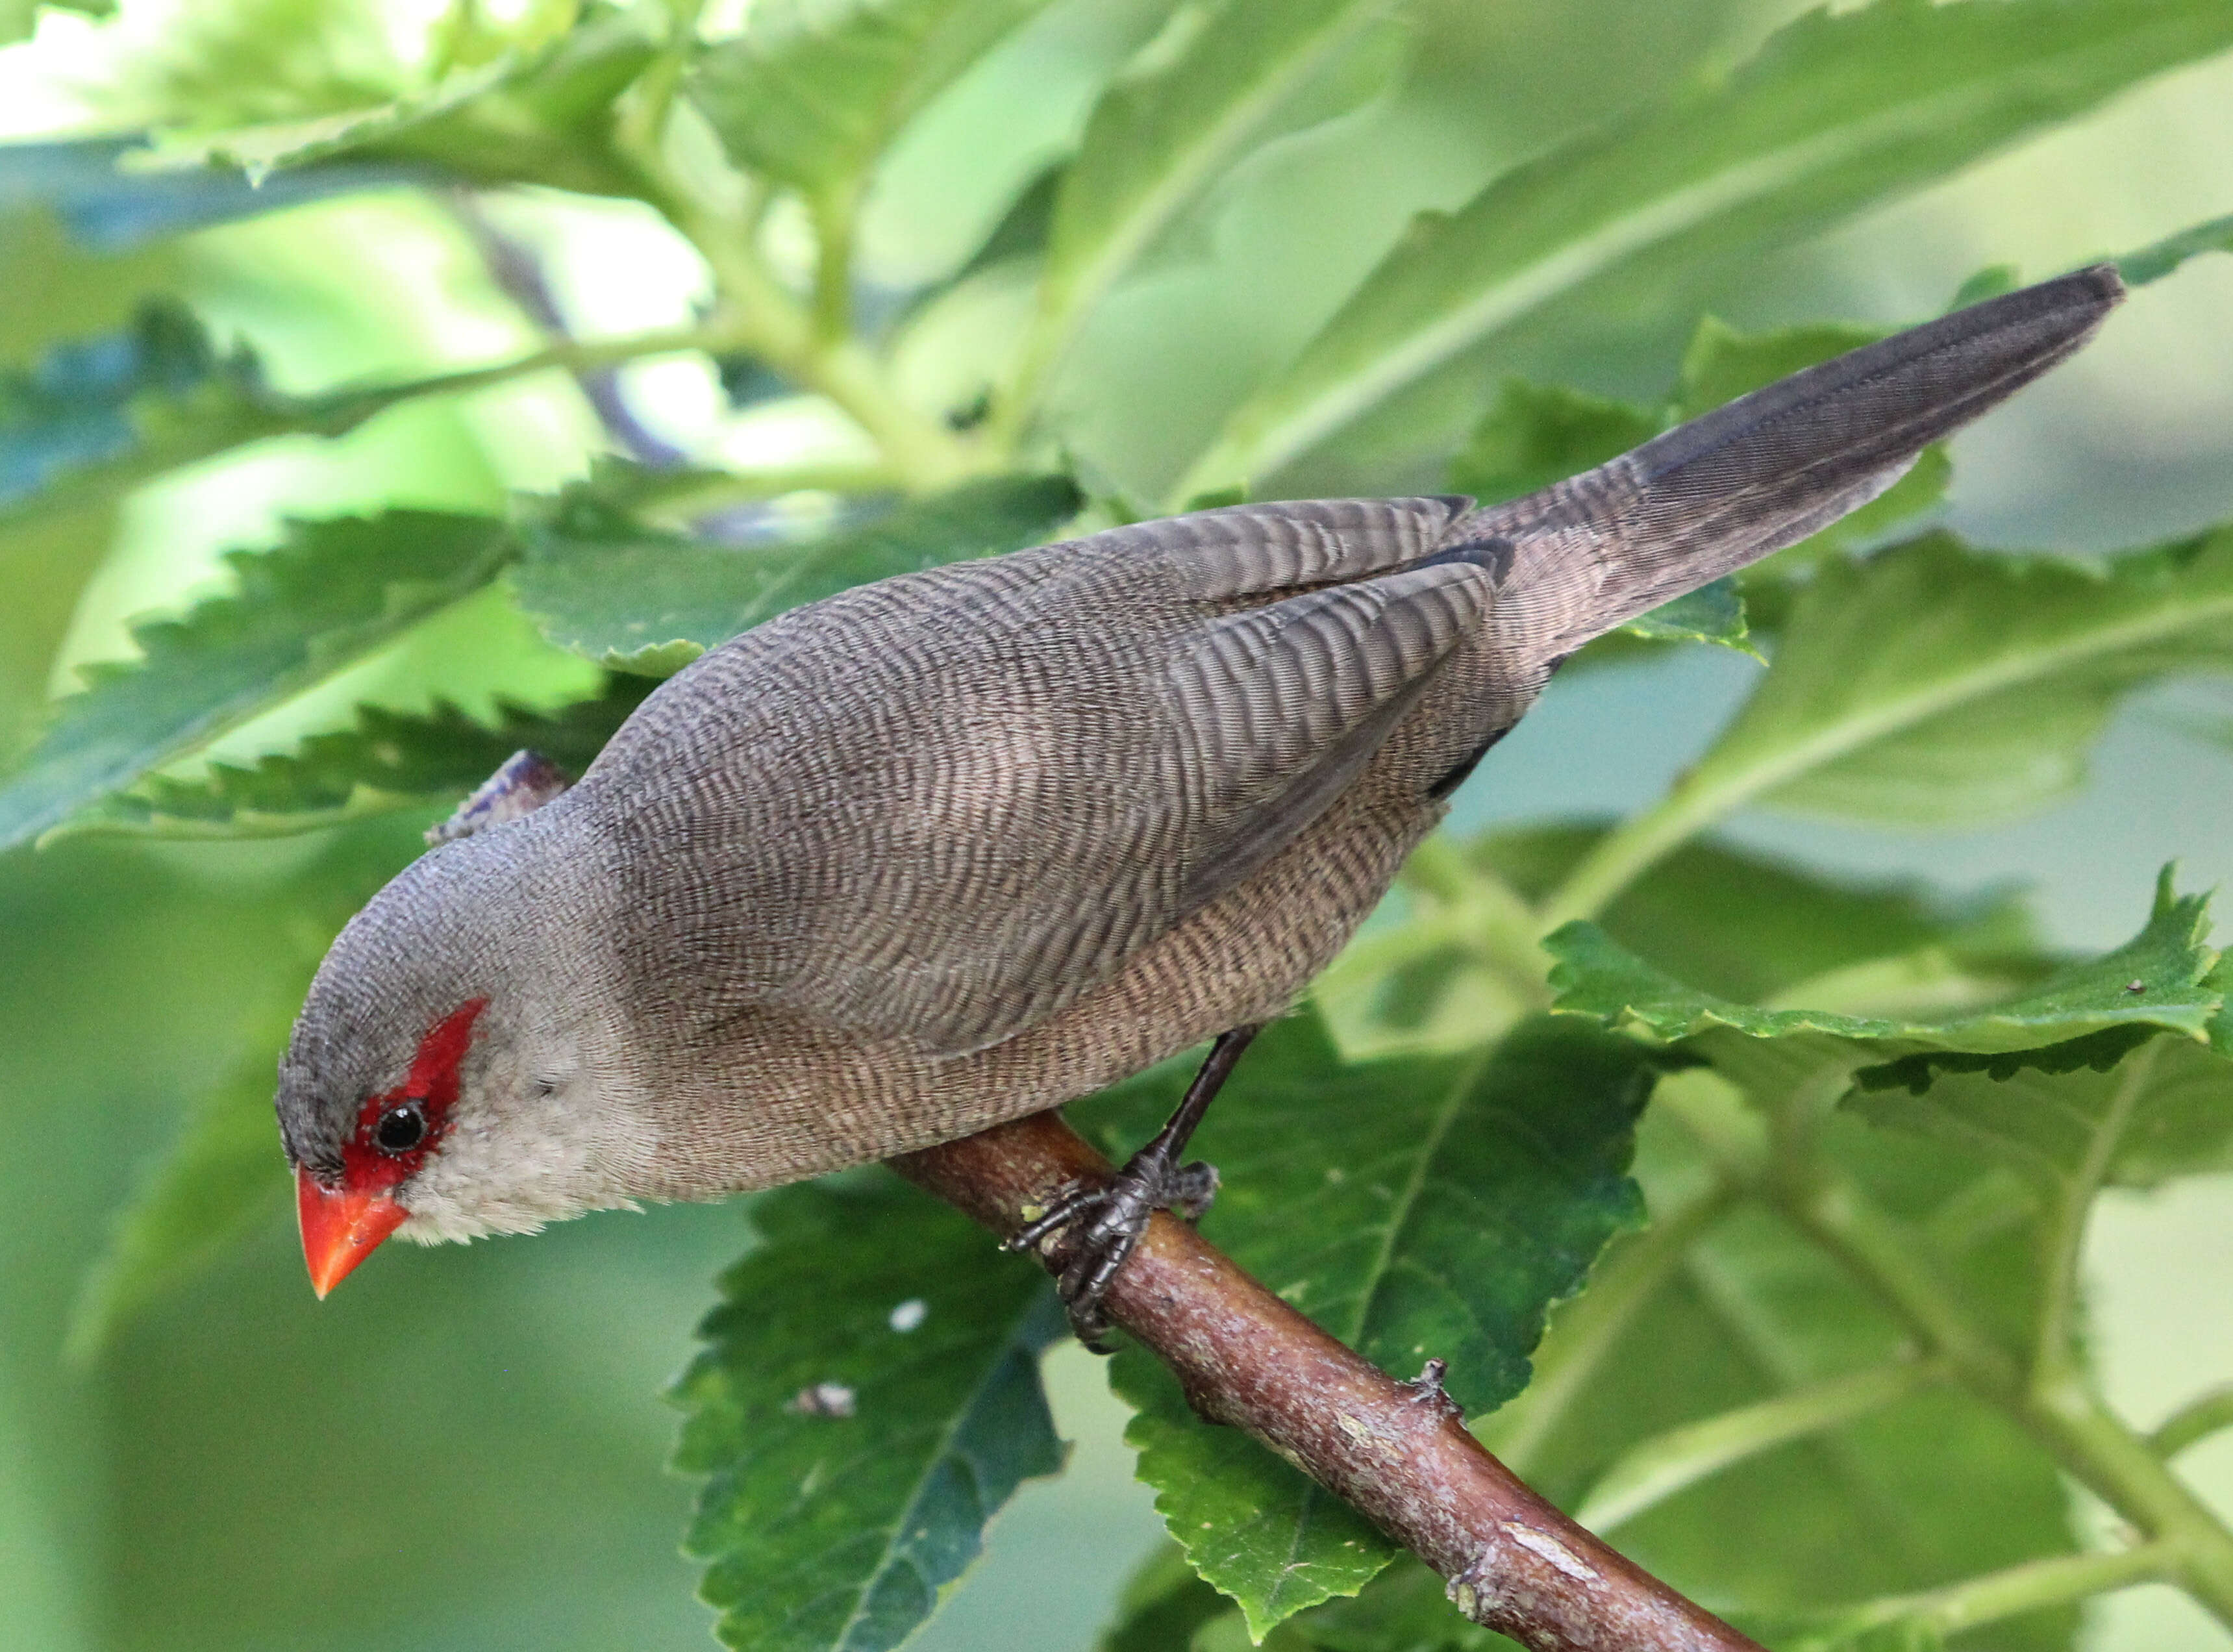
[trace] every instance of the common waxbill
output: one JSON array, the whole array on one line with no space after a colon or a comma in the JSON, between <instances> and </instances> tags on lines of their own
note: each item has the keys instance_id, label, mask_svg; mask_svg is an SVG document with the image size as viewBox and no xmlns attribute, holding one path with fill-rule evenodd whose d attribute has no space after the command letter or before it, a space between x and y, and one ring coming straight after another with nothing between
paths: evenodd
<instances>
[{"instance_id":1,"label":"common waxbill","mask_svg":"<svg viewBox=\"0 0 2233 1652\"><path fill-rule=\"evenodd\" d=\"M1790 376L1536 495L1480 511L1461 498L1305 501L1220 509L883 581L791 611L714 649L648 696L576 785L522 753L345 928L319 971L281 1067L277 1105L312 1279L321 1296L393 1231L427 1242L511 1231L635 1200L707 1199L916 1150L1084 1096L1209 1037L1225 1034L1182 1117L1106 1188L1059 1204L1051 1220L1088 1219L1090 1257L1064 1284L1082 1326L1152 1205L1200 1206L1208 1180L1175 1162L1187 1130L1254 1026L1282 1012L1364 920L1481 754L1522 716L1556 665L1596 635L1808 535L1885 491L1924 449L2078 349L2123 295L2106 265L1995 298Z\"/></svg>"}]
</instances>

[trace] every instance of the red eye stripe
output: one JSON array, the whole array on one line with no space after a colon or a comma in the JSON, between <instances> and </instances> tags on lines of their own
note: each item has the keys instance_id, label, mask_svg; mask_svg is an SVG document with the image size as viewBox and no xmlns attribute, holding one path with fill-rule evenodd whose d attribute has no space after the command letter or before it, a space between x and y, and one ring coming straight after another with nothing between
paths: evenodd
<instances>
[{"instance_id":1,"label":"red eye stripe","mask_svg":"<svg viewBox=\"0 0 2233 1652\"><path fill-rule=\"evenodd\" d=\"M394 1089L367 1099L361 1109L355 1133L343 1149L343 1185L354 1191L385 1192L413 1174L447 1131L449 1112L460 1093L459 1068L472 1042L473 1024L489 1001L484 997L467 1001L437 1024L421 1040L404 1082ZM407 1153L394 1155L377 1148L374 1134L385 1112L410 1098L421 1102L428 1128L420 1141Z\"/></svg>"}]
</instances>

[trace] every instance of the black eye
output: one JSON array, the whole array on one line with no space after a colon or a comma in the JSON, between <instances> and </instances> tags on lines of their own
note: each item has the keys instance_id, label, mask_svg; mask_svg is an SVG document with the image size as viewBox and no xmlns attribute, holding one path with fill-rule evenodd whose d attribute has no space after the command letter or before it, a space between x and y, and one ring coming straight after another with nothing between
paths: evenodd
<instances>
[{"instance_id":1,"label":"black eye","mask_svg":"<svg viewBox=\"0 0 2233 1652\"><path fill-rule=\"evenodd\" d=\"M404 1154L420 1144L426 1134L427 1125L421 1102L414 1099L390 1109L381 1115L373 1131L374 1142L381 1150L392 1154Z\"/></svg>"}]
</instances>

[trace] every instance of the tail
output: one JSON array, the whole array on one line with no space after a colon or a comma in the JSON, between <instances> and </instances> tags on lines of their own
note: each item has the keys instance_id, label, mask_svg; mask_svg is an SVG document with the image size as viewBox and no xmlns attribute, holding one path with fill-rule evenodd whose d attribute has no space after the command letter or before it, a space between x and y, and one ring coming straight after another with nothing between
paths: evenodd
<instances>
[{"instance_id":1,"label":"tail","mask_svg":"<svg viewBox=\"0 0 2233 1652\"><path fill-rule=\"evenodd\" d=\"M2125 295L2116 270L2105 263L1989 300L1810 367L1682 426L1596 469L1524 498L1468 514L1443 543L1510 542L1515 564L1498 609L1501 623L1517 623L1529 647L1554 660L1624 621L1796 542L1877 497L1901 477L1923 449L1989 409L2079 349Z\"/></svg>"}]
</instances>

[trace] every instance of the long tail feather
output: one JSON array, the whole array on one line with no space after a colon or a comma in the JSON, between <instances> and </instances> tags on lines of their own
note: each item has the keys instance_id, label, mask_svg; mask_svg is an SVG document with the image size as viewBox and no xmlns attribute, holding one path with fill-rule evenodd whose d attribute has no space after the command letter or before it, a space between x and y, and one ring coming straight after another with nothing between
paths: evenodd
<instances>
[{"instance_id":1,"label":"long tail feather","mask_svg":"<svg viewBox=\"0 0 2233 1652\"><path fill-rule=\"evenodd\" d=\"M1890 488L1925 447L1989 409L2082 347L2125 294L2114 268L2102 264L1989 300L1810 367L1683 425L1599 467L1526 498L1469 514L1444 543L1509 539L1516 554L1499 621L1515 619L1546 656L1560 656L1592 637L1804 537Z\"/></svg>"}]
</instances>

